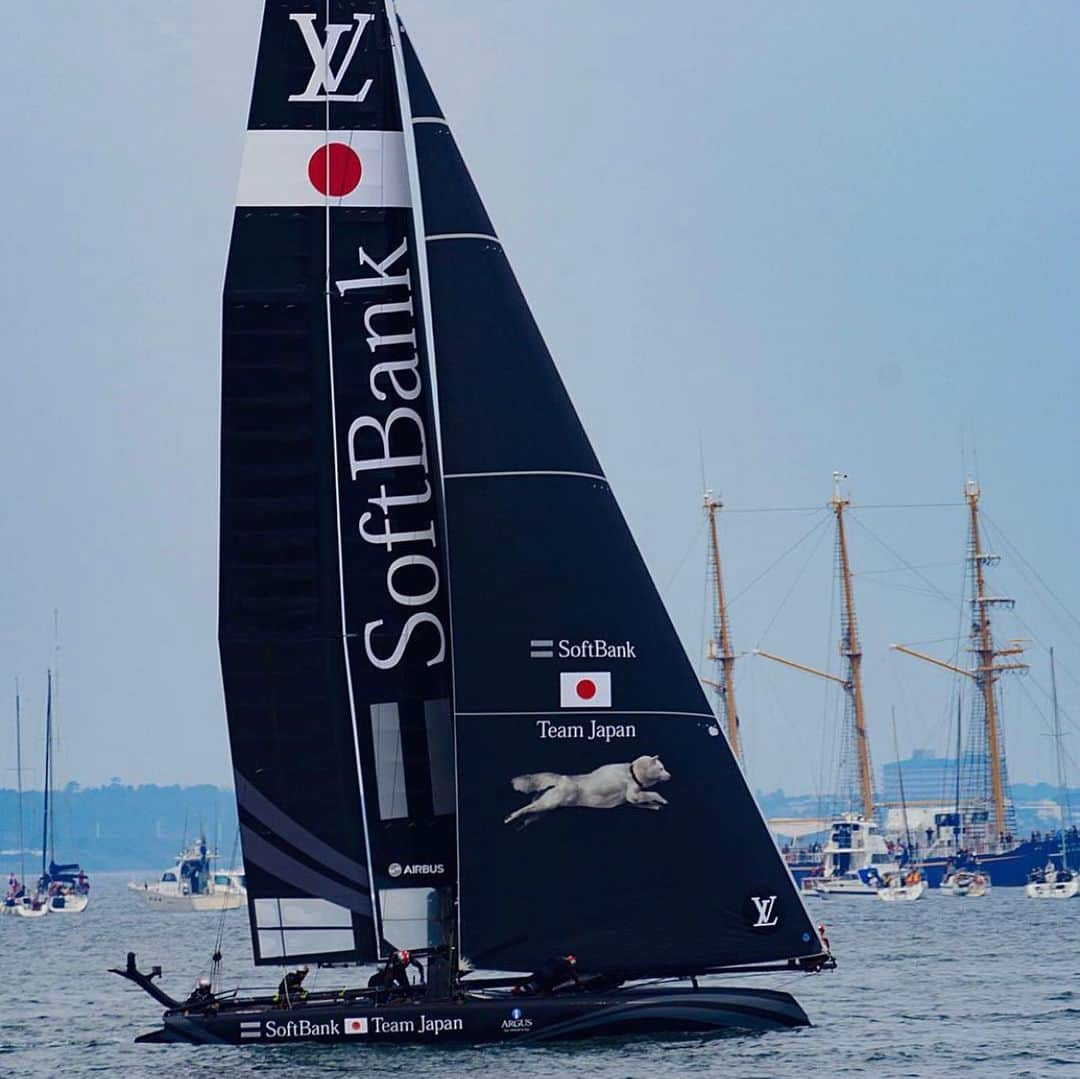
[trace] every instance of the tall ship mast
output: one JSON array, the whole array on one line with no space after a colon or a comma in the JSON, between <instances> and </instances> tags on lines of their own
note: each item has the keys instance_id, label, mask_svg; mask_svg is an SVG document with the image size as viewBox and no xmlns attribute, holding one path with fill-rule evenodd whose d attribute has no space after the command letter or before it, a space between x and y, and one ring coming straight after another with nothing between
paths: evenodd
<instances>
[{"instance_id":1,"label":"tall ship mast","mask_svg":"<svg viewBox=\"0 0 1080 1079\"><path fill-rule=\"evenodd\" d=\"M996 607L1013 608L1016 600L988 593L986 569L1000 561L999 556L988 553L984 547L980 522L981 489L975 480L970 479L965 483L964 496L968 512L968 541L966 559L971 599L970 641L968 650L974 657L974 666L967 668L935 658L903 645L892 645L895 650L925 661L970 679L975 687L972 703L971 739L967 756L969 785L963 830L967 843L982 851L1002 851L1012 846L1015 829L1015 811L1009 794L1003 734L996 686L1001 674L1028 670L1028 664L1011 658L1024 653L1023 641L1010 641L1004 648L995 645L990 612Z\"/></svg>"},{"instance_id":2,"label":"tall ship mast","mask_svg":"<svg viewBox=\"0 0 1080 1079\"><path fill-rule=\"evenodd\" d=\"M851 502L841 491L841 482L847 478L846 474L834 472L834 493L828 504L835 518L835 560L837 577L841 587L841 631L839 650L845 660L846 670L842 677L760 650L756 654L793 668L839 684L843 688L845 696L844 734L841 758L841 795L859 806L863 818L869 822L873 817L875 808L873 777L868 739L861 671L862 651L858 631L848 545L845 524L845 513Z\"/></svg>"},{"instance_id":3,"label":"tall ship mast","mask_svg":"<svg viewBox=\"0 0 1080 1079\"><path fill-rule=\"evenodd\" d=\"M713 588L714 610L714 628L707 647L707 658L714 663L717 674L715 679L702 679L706 684L713 688L720 702L729 744L736 758L742 763L743 759L735 694L734 675L735 654L732 647L729 621L723 583L717 522L717 516L724 504L709 491L705 491L704 506L708 521L710 581Z\"/></svg>"}]
</instances>

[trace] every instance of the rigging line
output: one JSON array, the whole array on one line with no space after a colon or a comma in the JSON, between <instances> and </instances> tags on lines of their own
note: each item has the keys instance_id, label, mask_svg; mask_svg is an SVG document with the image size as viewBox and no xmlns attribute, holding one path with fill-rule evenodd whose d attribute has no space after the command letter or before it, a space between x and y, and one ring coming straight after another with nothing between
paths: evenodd
<instances>
[{"instance_id":1,"label":"rigging line","mask_svg":"<svg viewBox=\"0 0 1080 1079\"><path fill-rule=\"evenodd\" d=\"M852 577L860 577L903 572L907 567L892 567L875 570L868 570L852 571ZM914 566L913 568L917 570L936 568L954 568L959 564L954 561L945 562L931 563Z\"/></svg>"},{"instance_id":2,"label":"rigging line","mask_svg":"<svg viewBox=\"0 0 1080 1079\"><path fill-rule=\"evenodd\" d=\"M763 632L760 636L756 647L760 647L769 632L804 575L812 559L818 549L825 534L825 530L823 528L817 542L811 549L807 558L781 603ZM824 516L815 529L825 522Z\"/></svg>"},{"instance_id":3,"label":"rigging line","mask_svg":"<svg viewBox=\"0 0 1080 1079\"><path fill-rule=\"evenodd\" d=\"M1050 587L1033 566L1024 557L1019 550L1008 538L997 523L983 510L982 517L991 524L994 530L1006 544L1017 558L1033 575L1069 618L1080 628L1080 620L1065 604Z\"/></svg>"},{"instance_id":4,"label":"rigging line","mask_svg":"<svg viewBox=\"0 0 1080 1079\"><path fill-rule=\"evenodd\" d=\"M954 502L921 503L899 504L859 504L859 511L871 510L898 509L941 508L957 508L964 505L964 501L958 501Z\"/></svg>"},{"instance_id":5,"label":"rigging line","mask_svg":"<svg viewBox=\"0 0 1080 1079\"><path fill-rule=\"evenodd\" d=\"M827 808L831 816L837 800L835 792L827 792L826 787L826 774L827 762L837 760L836 733L835 727L829 723L829 713L833 706L835 682L826 682L822 698L822 712L817 784L818 817L825 817ZM836 608L836 573L831 574L828 628L826 639L826 655L823 669L827 670L830 658L830 642L833 636ZM839 768L835 774L839 777Z\"/></svg>"},{"instance_id":6,"label":"rigging line","mask_svg":"<svg viewBox=\"0 0 1080 1079\"><path fill-rule=\"evenodd\" d=\"M870 579L863 583L886 589L905 592L910 594L928 597L938 599L940 595L925 588L921 588L910 585L906 585L878 580Z\"/></svg>"},{"instance_id":7,"label":"rigging line","mask_svg":"<svg viewBox=\"0 0 1080 1079\"><path fill-rule=\"evenodd\" d=\"M699 542L706 525L703 519L699 524L676 567L661 590L662 593L667 591L672 585L685 565L691 551Z\"/></svg>"},{"instance_id":8,"label":"rigging line","mask_svg":"<svg viewBox=\"0 0 1080 1079\"><path fill-rule=\"evenodd\" d=\"M743 596L790 554L791 554L819 528L824 524L827 518L825 508L821 507L819 511L819 519L813 524L809 530L752 580L731 599L726 603L729 609Z\"/></svg>"},{"instance_id":9,"label":"rigging line","mask_svg":"<svg viewBox=\"0 0 1080 1079\"><path fill-rule=\"evenodd\" d=\"M817 506L787 507L761 507L739 508L729 508L725 506L725 513L734 514L782 513L789 512L814 512L824 508L819 505Z\"/></svg>"},{"instance_id":10,"label":"rigging line","mask_svg":"<svg viewBox=\"0 0 1080 1079\"><path fill-rule=\"evenodd\" d=\"M928 586L934 593L952 608L955 600L947 596L928 578L904 558L888 544L874 533L870 528L860 521L857 513L849 510L849 517L872 538ZM865 507L860 507L860 511Z\"/></svg>"},{"instance_id":11,"label":"rigging line","mask_svg":"<svg viewBox=\"0 0 1080 1079\"><path fill-rule=\"evenodd\" d=\"M942 638L922 640L915 640L900 642L909 647L917 645L923 646L941 643L955 644L962 639L958 636L951 636Z\"/></svg>"},{"instance_id":12,"label":"rigging line","mask_svg":"<svg viewBox=\"0 0 1080 1079\"><path fill-rule=\"evenodd\" d=\"M943 502L940 503L882 504L859 505L860 510L902 510L928 508L956 508L964 505L964 502ZM819 506L793 506L789 507L763 507L725 508L725 513L736 514L809 512L822 508Z\"/></svg>"},{"instance_id":13,"label":"rigging line","mask_svg":"<svg viewBox=\"0 0 1080 1079\"><path fill-rule=\"evenodd\" d=\"M1052 701L1052 694L1035 678L1030 676L1021 680L1021 687L1028 683L1033 684L1048 701ZM1080 723L1071 715L1069 711L1059 705L1058 709L1059 715L1063 716L1070 725L1080 731ZM1043 715L1044 722L1046 717Z\"/></svg>"},{"instance_id":14,"label":"rigging line","mask_svg":"<svg viewBox=\"0 0 1080 1079\"><path fill-rule=\"evenodd\" d=\"M1013 609L1011 616L1027 633L1043 652L1049 653L1049 646L1045 640L1041 639L1027 621ZM1057 659L1056 664L1058 670L1063 672L1075 683L1080 685L1080 679L1072 672L1070 668Z\"/></svg>"}]
</instances>

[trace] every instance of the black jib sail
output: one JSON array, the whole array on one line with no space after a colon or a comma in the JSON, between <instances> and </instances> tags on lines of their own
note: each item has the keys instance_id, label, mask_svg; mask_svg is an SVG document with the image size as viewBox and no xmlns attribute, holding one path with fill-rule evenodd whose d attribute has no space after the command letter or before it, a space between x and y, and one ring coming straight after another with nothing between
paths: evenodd
<instances>
[{"instance_id":1,"label":"black jib sail","mask_svg":"<svg viewBox=\"0 0 1080 1079\"><path fill-rule=\"evenodd\" d=\"M411 189L390 24L382 0L266 0L224 292L219 640L256 962L277 963L296 958L341 962L368 960L393 947L439 944L456 873L450 643L440 467L427 356Z\"/></svg>"},{"instance_id":2,"label":"black jib sail","mask_svg":"<svg viewBox=\"0 0 1080 1079\"><path fill-rule=\"evenodd\" d=\"M478 967L529 971L554 954L575 953L581 969L622 974L676 972L814 955L824 950L686 656L541 336L414 51L405 38L405 57L425 232L432 347L438 383L450 565L459 801L460 953Z\"/></svg>"}]
</instances>

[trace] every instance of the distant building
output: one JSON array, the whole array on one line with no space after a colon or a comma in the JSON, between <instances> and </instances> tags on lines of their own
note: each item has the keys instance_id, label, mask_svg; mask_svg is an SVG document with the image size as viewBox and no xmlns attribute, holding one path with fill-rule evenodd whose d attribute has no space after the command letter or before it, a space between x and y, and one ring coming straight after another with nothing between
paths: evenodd
<instances>
[{"instance_id":1,"label":"distant building","mask_svg":"<svg viewBox=\"0 0 1080 1079\"><path fill-rule=\"evenodd\" d=\"M902 774L904 796L909 804L928 803L939 805L952 805L955 799L956 763L955 758L938 758L931 749L915 749L910 759L887 763L882 768L883 781L880 796L880 801L897 805L901 803L901 778Z\"/></svg>"}]
</instances>

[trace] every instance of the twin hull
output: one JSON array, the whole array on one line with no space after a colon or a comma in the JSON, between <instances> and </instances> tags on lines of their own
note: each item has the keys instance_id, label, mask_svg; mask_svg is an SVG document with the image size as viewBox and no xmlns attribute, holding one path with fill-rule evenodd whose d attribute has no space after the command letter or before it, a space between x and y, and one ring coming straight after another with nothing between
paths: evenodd
<instances>
[{"instance_id":1,"label":"twin hull","mask_svg":"<svg viewBox=\"0 0 1080 1079\"><path fill-rule=\"evenodd\" d=\"M789 994L777 991L735 988L704 988L697 990L675 989L548 997L470 996L458 1001L372 1005L368 1003L311 1003L295 1009L238 1008L218 1015L167 1013L163 1029L138 1037L139 1042L182 1042L202 1044L276 1044L290 1042L350 1043L364 1045L470 1043L577 1038L648 1033L711 1033L731 1029L779 1029L810 1025L804 1010Z\"/></svg>"}]
</instances>

